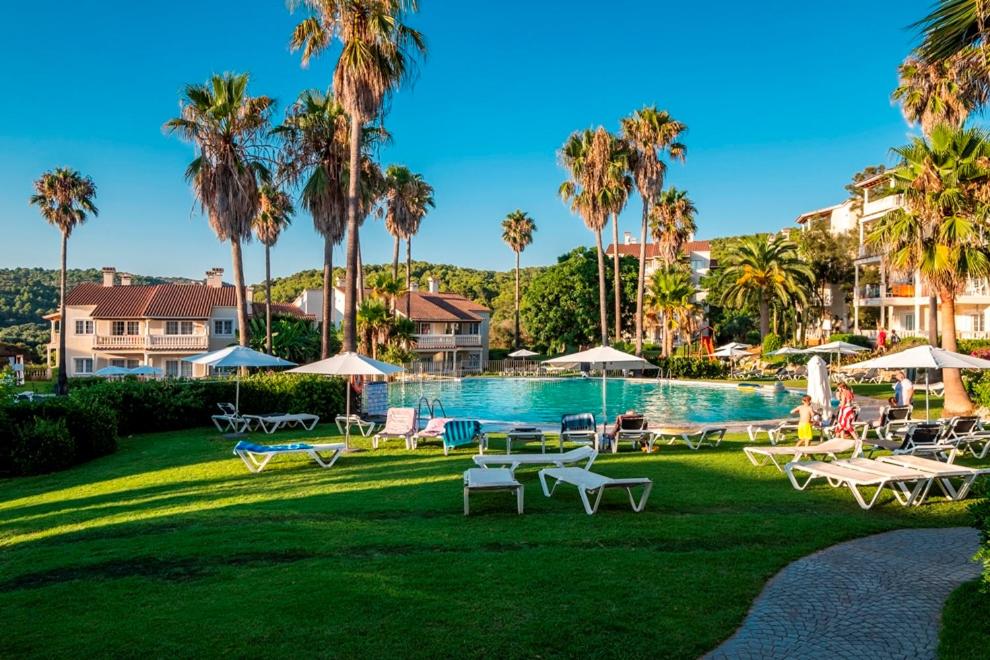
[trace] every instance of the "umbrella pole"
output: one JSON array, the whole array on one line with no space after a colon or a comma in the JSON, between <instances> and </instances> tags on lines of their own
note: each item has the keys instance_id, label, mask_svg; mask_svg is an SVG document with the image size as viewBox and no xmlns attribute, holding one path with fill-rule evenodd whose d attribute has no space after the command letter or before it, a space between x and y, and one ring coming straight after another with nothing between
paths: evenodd
<instances>
[{"instance_id":1,"label":"umbrella pole","mask_svg":"<svg viewBox=\"0 0 990 660\"><path fill-rule=\"evenodd\" d=\"M925 370L926 384L926 390L925 394L926 404L926 422L930 421L929 396L930 396L929 387L929 373L928 369Z\"/></svg>"},{"instance_id":2,"label":"umbrella pole","mask_svg":"<svg viewBox=\"0 0 990 660\"><path fill-rule=\"evenodd\" d=\"M603 421L602 432L602 439L604 439L607 426L606 396L606 366L603 362L602 369L602 417ZM601 441L598 445L601 446Z\"/></svg>"},{"instance_id":3,"label":"umbrella pole","mask_svg":"<svg viewBox=\"0 0 990 660\"><path fill-rule=\"evenodd\" d=\"M345 451L349 450L350 422L350 393L353 376L348 376L348 379L345 385L346 414L345 427Z\"/></svg>"},{"instance_id":4,"label":"umbrella pole","mask_svg":"<svg viewBox=\"0 0 990 660\"><path fill-rule=\"evenodd\" d=\"M240 380L240 376L239 371L236 378L235 393L235 414L239 415L239 398Z\"/></svg>"}]
</instances>

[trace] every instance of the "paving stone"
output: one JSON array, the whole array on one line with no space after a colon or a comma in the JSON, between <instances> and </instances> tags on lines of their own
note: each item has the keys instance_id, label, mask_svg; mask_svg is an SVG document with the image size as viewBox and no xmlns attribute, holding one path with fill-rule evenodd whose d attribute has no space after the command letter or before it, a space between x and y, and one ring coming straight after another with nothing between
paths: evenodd
<instances>
[{"instance_id":1,"label":"paving stone","mask_svg":"<svg viewBox=\"0 0 990 660\"><path fill-rule=\"evenodd\" d=\"M971 528L897 530L836 545L793 562L768 582L735 635L705 657L714 659L773 658L907 658L932 659L936 657L941 610L946 598L959 584L980 576L980 565L972 560L980 542L977 531Z\"/></svg>"}]
</instances>

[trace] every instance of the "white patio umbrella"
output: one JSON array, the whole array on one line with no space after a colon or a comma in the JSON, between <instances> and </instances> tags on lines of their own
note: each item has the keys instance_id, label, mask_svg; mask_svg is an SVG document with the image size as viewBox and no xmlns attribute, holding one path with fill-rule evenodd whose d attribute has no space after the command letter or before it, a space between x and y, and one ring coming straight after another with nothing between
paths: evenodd
<instances>
[{"instance_id":1,"label":"white patio umbrella","mask_svg":"<svg viewBox=\"0 0 990 660\"><path fill-rule=\"evenodd\" d=\"M104 367L94 372L93 376L104 377L113 377L131 375L131 371L124 367L114 366L110 366Z\"/></svg>"},{"instance_id":2,"label":"white patio umbrella","mask_svg":"<svg viewBox=\"0 0 990 660\"><path fill-rule=\"evenodd\" d=\"M813 356L807 363L808 378L807 393L811 398L813 404L817 405L821 408L824 417L830 417L832 396L829 381L828 365L819 356Z\"/></svg>"},{"instance_id":3,"label":"white patio umbrella","mask_svg":"<svg viewBox=\"0 0 990 660\"><path fill-rule=\"evenodd\" d=\"M736 358L750 355L750 351L745 348L748 345L737 343L732 343L719 348L711 356L721 358L728 358L731 363L730 371L735 372L735 366Z\"/></svg>"},{"instance_id":4,"label":"white patio umbrella","mask_svg":"<svg viewBox=\"0 0 990 660\"><path fill-rule=\"evenodd\" d=\"M870 350L868 349L851 343L840 341L835 341L805 349L805 353L811 354L816 353L823 353L833 355L851 355Z\"/></svg>"},{"instance_id":5,"label":"white patio umbrella","mask_svg":"<svg viewBox=\"0 0 990 660\"><path fill-rule=\"evenodd\" d=\"M538 353L525 349L520 349L508 354L508 357L525 359L526 358L533 357L538 355Z\"/></svg>"},{"instance_id":6,"label":"white patio umbrella","mask_svg":"<svg viewBox=\"0 0 990 660\"><path fill-rule=\"evenodd\" d=\"M806 354L806 351L803 349L799 349L791 347L783 347L775 351L768 353L769 356L780 356L793 355Z\"/></svg>"},{"instance_id":7,"label":"white patio umbrella","mask_svg":"<svg viewBox=\"0 0 990 660\"><path fill-rule=\"evenodd\" d=\"M751 348L751 345L745 343L739 342L731 342L715 348L715 352L724 350L739 349L746 349Z\"/></svg>"},{"instance_id":8,"label":"white patio umbrella","mask_svg":"<svg viewBox=\"0 0 990 660\"><path fill-rule=\"evenodd\" d=\"M199 354L184 358L183 361L195 364L207 365L216 368L236 368L245 367L249 368L278 367L295 366L295 363L242 346L232 346L217 351ZM239 412L240 372L236 377L235 404L235 412Z\"/></svg>"},{"instance_id":9,"label":"white patio umbrella","mask_svg":"<svg viewBox=\"0 0 990 660\"><path fill-rule=\"evenodd\" d=\"M601 368L602 372L602 400L603 434L607 423L606 369L635 369L656 368L651 363L640 357L619 351L611 347L605 346L600 346L588 350L554 358L544 361L543 364L559 367L573 367L583 364Z\"/></svg>"},{"instance_id":10,"label":"white patio umbrella","mask_svg":"<svg viewBox=\"0 0 990 660\"><path fill-rule=\"evenodd\" d=\"M926 389L925 397L926 405L926 421L930 418L928 385L929 381L928 369L954 368L959 369L974 369L981 370L990 369L990 361L959 353L949 351L926 344L846 366L847 369L925 369Z\"/></svg>"},{"instance_id":11,"label":"white patio umbrella","mask_svg":"<svg viewBox=\"0 0 990 660\"><path fill-rule=\"evenodd\" d=\"M350 419L350 386L353 376L389 376L403 371L402 367L379 361L355 352L344 352L327 359L290 369L286 373L295 373L318 374L332 376L348 376L348 389L345 395L346 403L346 417ZM348 422L345 426L345 446L349 447L350 425Z\"/></svg>"}]
</instances>

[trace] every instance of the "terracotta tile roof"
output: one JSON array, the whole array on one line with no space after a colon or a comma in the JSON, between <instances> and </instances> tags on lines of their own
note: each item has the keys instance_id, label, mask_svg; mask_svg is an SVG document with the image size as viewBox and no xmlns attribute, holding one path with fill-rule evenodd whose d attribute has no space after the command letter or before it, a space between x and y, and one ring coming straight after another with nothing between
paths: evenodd
<instances>
[{"instance_id":1,"label":"terracotta tile roof","mask_svg":"<svg viewBox=\"0 0 990 660\"><path fill-rule=\"evenodd\" d=\"M686 253L711 251L711 241L704 240L702 241L692 241L685 243L682 247L682 252ZM640 250L640 243L632 244L619 244L618 248L620 256L633 256L638 258ZM649 259L657 258L659 253L657 243L646 243L646 258ZM614 244L610 244L605 252L610 256L614 253Z\"/></svg>"},{"instance_id":2,"label":"terracotta tile roof","mask_svg":"<svg viewBox=\"0 0 990 660\"><path fill-rule=\"evenodd\" d=\"M84 283L77 286L67 295L66 304L77 306L95 306L90 316L102 319L159 318L207 319L215 306L236 307L236 295L234 286L209 287L202 285L184 285L166 284L141 286L137 285L105 287L96 283Z\"/></svg>"},{"instance_id":3,"label":"terracotta tile roof","mask_svg":"<svg viewBox=\"0 0 990 660\"><path fill-rule=\"evenodd\" d=\"M475 312L491 312L488 308L463 296L451 293L433 293L421 291L417 291L400 297L396 303L396 309L404 315L407 295L411 295L410 318L415 321L461 321L478 322L482 320Z\"/></svg>"},{"instance_id":4,"label":"terracotta tile roof","mask_svg":"<svg viewBox=\"0 0 990 660\"><path fill-rule=\"evenodd\" d=\"M308 320L314 320L317 318L313 315L307 314L299 307L290 303L272 302L271 307L273 316L284 316ZM254 315L263 317L265 313L265 307L264 303L253 302Z\"/></svg>"}]
</instances>

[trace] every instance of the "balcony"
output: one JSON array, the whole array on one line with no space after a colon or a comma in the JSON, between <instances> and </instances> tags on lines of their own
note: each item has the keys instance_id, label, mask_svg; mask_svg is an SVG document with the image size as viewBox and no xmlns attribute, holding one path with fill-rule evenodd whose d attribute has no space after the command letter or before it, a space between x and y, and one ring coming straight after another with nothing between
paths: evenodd
<instances>
[{"instance_id":1,"label":"balcony","mask_svg":"<svg viewBox=\"0 0 990 660\"><path fill-rule=\"evenodd\" d=\"M94 335L93 348L97 350L167 350L190 351L205 351L208 347L208 336L204 334L182 335L101 335Z\"/></svg>"},{"instance_id":2,"label":"balcony","mask_svg":"<svg viewBox=\"0 0 990 660\"><path fill-rule=\"evenodd\" d=\"M416 349L443 349L466 348L481 348L481 339L480 335L440 335L420 334L415 336Z\"/></svg>"},{"instance_id":3,"label":"balcony","mask_svg":"<svg viewBox=\"0 0 990 660\"><path fill-rule=\"evenodd\" d=\"M863 211L863 217L866 219L872 219L873 216L879 216L886 212L902 205L902 195L887 195L889 196L880 197L876 199L872 199L868 202L864 204Z\"/></svg>"}]
</instances>

